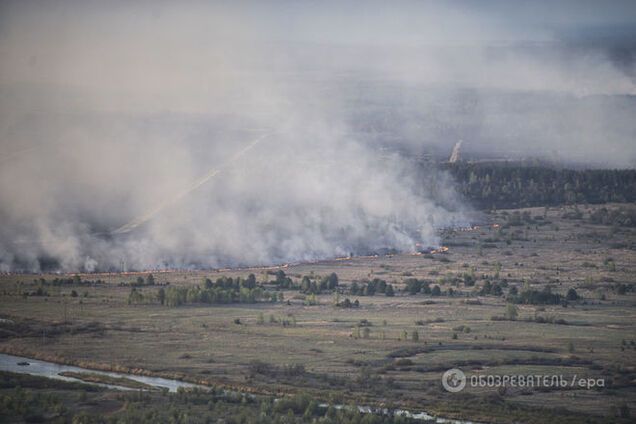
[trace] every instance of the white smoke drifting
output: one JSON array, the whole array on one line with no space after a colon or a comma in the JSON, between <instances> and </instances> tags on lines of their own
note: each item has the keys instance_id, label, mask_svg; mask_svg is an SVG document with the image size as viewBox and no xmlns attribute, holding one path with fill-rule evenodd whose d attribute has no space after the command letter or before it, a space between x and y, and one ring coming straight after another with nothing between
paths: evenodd
<instances>
[{"instance_id":1,"label":"white smoke drifting","mask_svg":"<svg viewBox=\"0 0 636 424\"><path fill-rule=\"evenodd\" d=\"M323 92L330 76L320 75L326 84L312 84L298 78L297 63L287 54L273 62L240 30L228 40L226 27L241 20L222 8L206 8L203 21L197 13L168 9L166 19L146 13L139 20L127 14L136 9L121 5L113 11L73 8L33 10L18 4L7 8L7 30L2 39L3 56L12 59L2 64L2 161L0 189L0 263L3 270L39 270L86 271L120 269L123 262L128 269L277 263L345 255L387 248L412 251L416 242L435 243L434 227L450 222L450 215L427 196L406 161L395 155L382 155L356 138L339 112L345 105L342 98ZM278 74L282 67L289 75Z\"/></svg>"},{"instance_id":2,"label":"white smoke drifting","mask_svg":"<svg viewBox=\"0 0 636 424\"><path fill-rule=\"evenodd\" d=\"M413 252L416 242L436 244L435 227L451 223L452 215L431 200L403 158L395 154L381 155L353 138L333 120L307 119L302 113L288 111L279 128L262 130L270 133L257 144L250 144L255 136L248 131L235 131L234 140L221 143L214 135L202 148L215 153L197 152L190 143L165 143L135 144L134 139L145 139L143 133L128 140L68 143L58 150L45 149L43 155L26 154L7 169L29 190L17 192L9 179L3 179L2 195L11 207L3 208L2 261L6 269L39 270L44 258L50 258L61 270L117 269L124 260L128 269L201 266L206 267L278 263L372 252L387 248ZM198 184L205 166L224 171ZM240 157L232 154L247 146L252 147ZM441 181L437 190L446 190L447 184ZM133 224L120 226L129 219Z\"/></svg>"},{"instance_id":3,"label":"white smoke drifting","mask_svg":"<svg viewBox=\"0 0 636 424\"><path fill-rule=\"evenodd\" d=\"M430 169L426 179L416 162L380 148L389 146L417 154L436 148L446 157L456 140L464 139L463 152L568 152L620 167L634 164L634 72L630 54L607 55L603 47L567 47L555 30L526 21L527 10L515 16L486 13L465 2L402 2L398 8L381 2L93 2L77 1L39 2L3 1L0 10L0 269L84 271L136 268L245 265L296 261L377 251L384 248L412 251L416 243L436 244L435 227L451 224L460 207L445 176ZM579 14L580 20L630 18L621 10L613 14ZM551 15L576 28L576 15L561 7ZM493 1L485 10L501 11L503 3ZM243 154L236 155L260 137L264 138Z\"/></svg>"}]
</instances>

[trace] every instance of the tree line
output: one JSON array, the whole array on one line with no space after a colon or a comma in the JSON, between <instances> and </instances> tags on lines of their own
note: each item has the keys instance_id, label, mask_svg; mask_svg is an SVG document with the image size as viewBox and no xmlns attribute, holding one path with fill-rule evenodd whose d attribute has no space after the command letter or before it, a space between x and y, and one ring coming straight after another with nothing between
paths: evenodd
<instances>
[{"instance_id":1,"label":"tree line","mask_svg":"<svg viewBox=\"0 0 636 424\"><path fill-rule=\"evenodd\" d=\"M531 166L515 162L497 163L490 162L482 163L456 162L445 166L457 183L458 191L479 208L486 209L514 208L583 203L597 204L612 202L624 203L636 201L636 169L561 169L545 166Z\"/></svg>"},{"instance_id":2,"label":"tree line","mask_svg":"<svg viewBox=\"0 0 636 424\"><path fill-rule=\"evenodd\" d=\"M213 281L209 278L204 279L203 284L180 287L168 285L159 288L154 296L146 294L136 285L132 287L128 297L128 304L136 304L156 302L166 306L174 307L192 304L219 304L269 302L282 302L284 298L283 293L268 291L262 284L257 281L253 273L246 278L239 277L235 278L223 276Z\"/></svg>"}]
</instances>

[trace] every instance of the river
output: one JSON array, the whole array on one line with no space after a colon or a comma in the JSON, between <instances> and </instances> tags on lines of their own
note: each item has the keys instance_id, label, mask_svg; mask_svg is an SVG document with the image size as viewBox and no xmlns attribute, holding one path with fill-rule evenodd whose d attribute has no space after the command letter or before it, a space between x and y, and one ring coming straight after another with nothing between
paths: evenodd
<instances>
[{"instance_id":1,"label":"river","mask_svg":"<svg viewBox=\"0 0 636 424\"><path fill-rule=\"evenodd\" d=\"M0 354L0 370L27 374L61 380L85 383L81 380L75 378L59 375L65 372L88 373L120 378L125 378L136 381L159 388L166 389L171 392L176 392L178 388L207 388L203 386L175 380L129 374L92 370L74 366L64 365L23 357L5 354ZM127 387L121 386L97 383L86 383L122 390L134 390ZM29 365L18 365L18 363L29 363Z\"/></svg>"},{"instance_id":2,"label":"river","mask_svg":"<svg viewBox=\"0 0 636 424\"><path fill-rule=\"evenodd\" d=\"M208 391L209 387L176 380L155 377L141 376L130 374L92 370L74 366L64 365L23 357L0 353L0 370L50 378L60 380L77 382L105 387L120 390L135 390L128 387L97 383L87 383L78 379L61 375L59 374L65 372L88 373L120 378L125 378L143 383L154 387L166 389L171 392L175 392L180 388L200 388ZM399 409L391 410L366 406L357 406L359 411L366 414L391 415L402 416L418 420L440 424L485 424L476 422L442 418L433 416L425 412L416 412ZM349 407L342 405L334 405L336 409ZM320 406L326 408L329 404L321 404ZM17 365L20 363L27 363L30 365Z\"/></svg>"}]
</instances>

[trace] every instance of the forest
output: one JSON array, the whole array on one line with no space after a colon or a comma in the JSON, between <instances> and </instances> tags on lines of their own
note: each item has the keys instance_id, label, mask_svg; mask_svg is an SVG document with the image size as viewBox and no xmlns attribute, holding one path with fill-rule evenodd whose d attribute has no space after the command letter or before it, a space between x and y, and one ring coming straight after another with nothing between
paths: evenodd
<instances>
[{"instance_id":1,"label":"forest","mask_svg":"<svg viewBox=\"0 0 636 424\"><path fill-rule=\"evenodd\" d=\"M565 169L542 165L536 165L514 162L458 162L445 165L457 184L457 190L476 207L482 209L501 209L583 203L598 204L611 202L622 203L636 202L636 169Z\"/></svg>"}]
</instances>

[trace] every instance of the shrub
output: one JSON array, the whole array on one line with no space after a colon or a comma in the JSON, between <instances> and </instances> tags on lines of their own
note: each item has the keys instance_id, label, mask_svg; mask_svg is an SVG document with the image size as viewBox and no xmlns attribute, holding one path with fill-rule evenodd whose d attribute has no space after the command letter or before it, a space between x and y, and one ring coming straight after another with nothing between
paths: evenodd
<instances>
[{"instance_id":1,"label":"shrub","mask_svg":"<svg viewBox=\"0 0 636 424\"><path fill-rule=\"evenodd\" d=\"M504 318L508 320L516 320L518 316L518 309L515 305L511 304L506 304L506 309L504 314Z\"/></svg>"}]
</instances>

